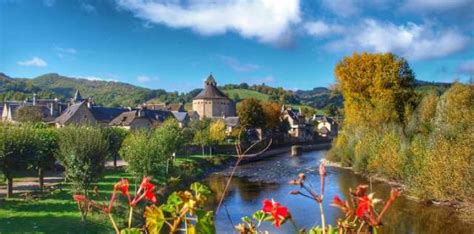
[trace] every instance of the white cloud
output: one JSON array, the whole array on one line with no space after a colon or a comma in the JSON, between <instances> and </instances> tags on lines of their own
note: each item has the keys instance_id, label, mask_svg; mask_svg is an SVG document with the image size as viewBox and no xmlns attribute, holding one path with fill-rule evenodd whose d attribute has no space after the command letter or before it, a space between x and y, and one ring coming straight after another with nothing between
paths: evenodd
<instances>
[{"instance_id":1,"label":"white cloud","mask_svg":"<svg viewBox=\"0 0 474 234\"><path fill-rule=\"evenodd\" d=\"M43 4L48 7L53 7L55 3L55 0L43 0Z\"/></svg>"},{"instance_id":2,"label":"white cloud","mask_svg":"<svg viewBox=\"0 0 474 234\"><path fill-rule=\"evenodd\" d=\"M77 50L73 48L66 48L56 47L55 50L57 50L59 52L63 53L76 54L77 52Z\"/></svg>"},{"instance_id":3,"label":"white cloud","mask_svg":"<svg viewBox=\"0 0 474 234\"><path fill-rule=\"evenodd\" d=\"M138 76L137 79L138 82L143 83L151 82L152 80L153 79L147 76L141 75L143 76Z\"/></svg>"},{"instance_id":4,"label":"white cloud","mask_svg":"<svg viewBox=\"0 0 474 234\"><path fill-rule=\"evenodd\" d=\"M417 60L443 57L460 51L467 47L470 39L454 29L437 30L432 25L424 24L419 25L411 22L404 25L398 25L388 22L381 22L371 19L367 19L360 24L351 28L344 34L343 38L330 42L327 46L328 49L342 50L384 52L392 52L407 58Z\"/></svg>"},{"instance_id":5,"label":"white cloud","mask_svg":"<svg viewBox=\"0 0 474 234\"><path fill-rule=\"evenodd\" d=\"M465 61L459 65L458 70L459 73L469 75L474 76L474 60L469 60Z\"/></svg>"},{"instance_id":6,"label":"white cloud","mask_svg":"<svg viewBox=\"0 0 474 234\"><path fill-rule=\"evenodd\" d=\"M195 0L186 1L132 0L116 0L119 6L124 9L131 11L135 16L150 22L158 24L163 24L173 28L190 28L204 35L210 35L223 34L230 31L235 32L246 38L256 38L260 41L273 43L276 42L289 31L291 25L295 24L300 22L300 0L294 0L277 1L271 0L235 0L221 1L203 0L199 1Z\"/></svg>"},{"instance_id":7,"label":"white cloud","mask_svg":"<svg viewBox=\"0 0 474 234\"><path fill-rule=\"evenodd\" d=\"M337 24L330 24L320 20L316 21L306 22L303 26L307 33L312 36L321 37L330 35L343 33L345 29L344 26Z\"/></svg>"},{"instance_id":8,"label":"white cloud","mask_svg":"<svg viewBox=\"0 0 474 234\"><path fill-rule=\"evenodd\" d=\"M474 12L474 0L408 0L403 3L402 8L403 9L414 11L445 11L449 10L458 9L462 7L470 7Z\"/></svg>"},{"instance_id":9,"label":"white cloud","mask_svg":"<svg viewBox=\"0 0 474 234\"><path fill-rule=\"evenodd\" d=\"M21 66L31 66L42 67L46 67L47 65L46 61L38 57L33 57L32 59L23 61L18 61L17 64Z\"/></svg>"},{"instance_id":10,"label":"white cloud","mask_svg":"<svg viewBox=\"0 0 474 234\"><path fill-rule=\"evenodd\" d=\"M268 76L258 77L249 78L251 77L243 78L242 79L241 77L240 82L244 82L252 85L253 84L260 84L264 83L266 84L270 83L274 83L276 82L276 78L272 75L266 75Z\"/></svg>"},{"instance_id":11,"label":"white cloud","mask_svg":"<svg viewBox=\"0 0 474 234\"><path fill-rule=\"evenodd\" d=\"M95 7L92 5L91 4L82 2L80 6L80 9L85 12L88 13L92 13L96 12L96 7Z\"/></svg>"},{"instance_id":12,"label":"white cloud","mask_svg":"<svg viewBox=\"0 0 474 234\"><path fill-rule=\"evenodd\" d=\"M247 63L242 63L237 59L233 57L220 55L222 56L219 56L221 60L233 70L237 72L249 72L257 70L261 68L261 66L257 64Z\"/></svg>"},{"instance_id":13,"label":"white cloud","mask_svg":"<svg viewBox=\"0 0 474 234\"><path fill-rule=\"evenodd\" d=\"M158 77L152 77L144 75L141 75L137 77L137 81L140 83L146 83L158 81L161 79Z\"/></svg>"},{"instance_id":14,"label":"white cloud","mask_svg":"<svg viewBox=\"0 0 474 234\"><path fill-rule=\"evenodd\" d=\"M114 79L109 79L96 76L73 76L76 77L80 79L86 79L92 81L98 81L115 82L119 82L118 80Z\"/></svg>"}]
</instances>

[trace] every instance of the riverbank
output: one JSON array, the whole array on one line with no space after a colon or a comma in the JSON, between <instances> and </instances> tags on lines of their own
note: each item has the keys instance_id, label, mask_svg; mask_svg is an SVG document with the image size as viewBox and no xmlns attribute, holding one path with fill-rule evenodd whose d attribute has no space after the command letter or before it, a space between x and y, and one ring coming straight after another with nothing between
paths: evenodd
<instances>
[{"instance_id":1,"label":"riverbank","mask_svg":"<svg viewBox=\"0 0 474 234\"><path fill-rule=\"evenodd\" d=\"M381 182L400 189L403 191L402 195L408 199L425 205L433 205L443 207L443 206L453 208L457 211L457 216L462 220L471 224L474 224L474 199L469 201L464 201L452 200L448 201L426 200L409 194L409 190L406 185L398 181L390 180L386 178L378 176L371 175L364 173L360 173L356 171L351 167L346 167L341 165L341 163L330 161L325 158L321 160L324 162L327 167L331 167L349 170L353 173L363 177L370 181L376 181Z\"/></svg>"}]
</instances>

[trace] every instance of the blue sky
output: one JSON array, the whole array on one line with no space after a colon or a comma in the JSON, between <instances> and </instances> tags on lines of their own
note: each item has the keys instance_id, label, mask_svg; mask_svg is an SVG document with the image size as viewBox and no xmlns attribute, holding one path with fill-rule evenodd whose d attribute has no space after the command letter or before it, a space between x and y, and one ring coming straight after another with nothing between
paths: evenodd
<instances>
[{"instance_id":1,"label":"blue sky","mask_svg":"<svg viewBox=\"0 0 474 234\"><path fill-rule=\"evenodd\" d=\"M0 0L0 71L10 76L31 78L43 74L52 72L74 77L120 81L150 88L162 88L172 91L187 91L202 86L203 79L212 71L219 84L247 82L251 84L260 83L292 89L309 89L320 86L329 86L334 83L333 68L342 57L359 51L380 52L392 52L407 59L415 72L418 80L450 82L456 80L467 81L474 76L474 0L403 0L399 1L379 0L252 0L69 0Z\"/></svg>"}]
</instances>

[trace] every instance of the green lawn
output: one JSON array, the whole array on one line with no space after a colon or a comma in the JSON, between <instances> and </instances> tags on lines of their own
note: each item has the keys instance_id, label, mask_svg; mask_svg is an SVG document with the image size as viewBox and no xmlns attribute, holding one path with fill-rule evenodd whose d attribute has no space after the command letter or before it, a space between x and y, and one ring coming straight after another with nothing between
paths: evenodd
<instances>
[{"instance_id":1,"label":"green lawn","mask_svg":"<svg viewBox=\"0 0 474 234\"><path fill-rule=\"evenodd\" d=\"M11 232L32 232L55 233L113 233L113 229L107 216L97 211L89 215L86 223L81 222L80 214L77 208L77 203L72 200L72 192L68 184L62 184L63 189L58 189L42 198L26 200L22 198L14 198L6 200L0 200L0 233ZM196 155L177 157L176 164L181 175L180 179L177 183L182 186L189 181L193 181L204 173L207 169L221 164L229 158L222 155L207 156ZM107 170L102 180L98 183L99 195L91 198L94 200L105 202L109 199L112 192L114 184L118 182L121 178L128 178L131 185L131 190L134 190L134 182L131 176L122 169L118 170ZM115 203L113 217L120 227L125 227L128 208L123 197L120 195L120 201ZM143 213L139 208L135 211L136 222L140 221Z\"/></svg>"},{"instance_id":2,"label":"green lawn","mask_svg":"<svg viewBox=\"0 0 474 234\"><path fill-rule=\"evenodd\" d=\"M106 216L97 212L95 212L88 216L88 220L85 224L81 222L80 214L77 208L77 203L73 201L71 192L69 185L65 184L62 190L57 190L48 195L44 198L27 200L20 198L14 198L0 201L0 233L9 232L34 232L57 233L81 233L114 232ZM114 184L121 178L127 178L131 179L130 175L122 171L107 171L104 178L98 183L99 193L99 197L93 199L103 201L109 198ZM125 221L119 217L115 217L120 224ZM117 210L123 210L126 208L118 206Z\"/></svg>"}]
</instances>

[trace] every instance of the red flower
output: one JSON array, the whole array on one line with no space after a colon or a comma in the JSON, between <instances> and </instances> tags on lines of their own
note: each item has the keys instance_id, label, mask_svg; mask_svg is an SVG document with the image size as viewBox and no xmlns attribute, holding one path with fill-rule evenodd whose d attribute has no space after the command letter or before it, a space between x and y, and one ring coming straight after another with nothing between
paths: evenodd
<instances>
[{"instance_id":1,"label":"red flower","mask_svg":"<svg viewBox=\"0 0 474 234\"><path fill-rule=\"evenodd\" d=\"M129 183L127 179L121 179L121 181L116 184L115 183L114 190L119 190L121 191L123 195L127 195L129 192Z\"/></svg>"},{"instance_id":2,"label":"red flower","mask_svg":"<svg viewBox=\"0 0 474 234\"><path fill-rule=\"evenodd\" d=\"M282 221L289 216L289 213L287 207L281 206L280 203L276 202L272 200L265 199L263 202L263 206L262 211L265 213L272 215L275 221L275 227L279 228Z\"/></svg>"},{"instance_id":3,"label":"red flower","mask_svg":"<svg viewBox=\"0 0 474 234\"><path fill-rule=\"evenodd\" d=\"M83 202L87 201L86 197L82 195L76 195L78 194L74 195L73 196L74 201L79 202Z\"/></svg>"},{"instance_id":4,"label":"red flower","mask_svg":"<svg viewBox=\"0 0 474 234\"><path fill-rule=\"evenodd\" d=\"M156 196L154 192L155 188L155 185L150 182L150 178L148 177L144 177L140 186L140 189L144 191L145 197L146 198L153 203L156 203L157 201Z\"/></svg>"},{"instance_id":5,"label":"red flower","mask_svg":"<svg viewBox=\"0 0 474 234\"><path fill-rule=\"evenodd\" d=\"M364 217L367 211L368 212L370 208L370 198L369 200L368 196L364 196L360 198L359 197L359 201L358 206L356 211L356 215L360 218Z\"/></svg>"},{"instance_id":6,"label":"red flower","mask_svg":"<svg viewBox=\"0 0 474 234\"><path fill-rule=\"evenodd\" d=\"M340 196L335 195L333 200L333 204L337 205L338 206L345 206L344 202L338 197Z\"/></svg>"},{"instance_id":7,"label":"red flower","mask_svg":"<svg viewBox=\"0 0 474 234\"><path fill-rule=\"evenodd\" d=\"M373 210L374 204L375 204L381 201L380 199L373 198L374 193L371 193L371 194L360 197L357 199L359 200L358 205L356 211L356 215L360 218L364 217L367 212L369 212L368 216L370 216L370 218L373 218Z\"/></svg>"}]
</instances>

